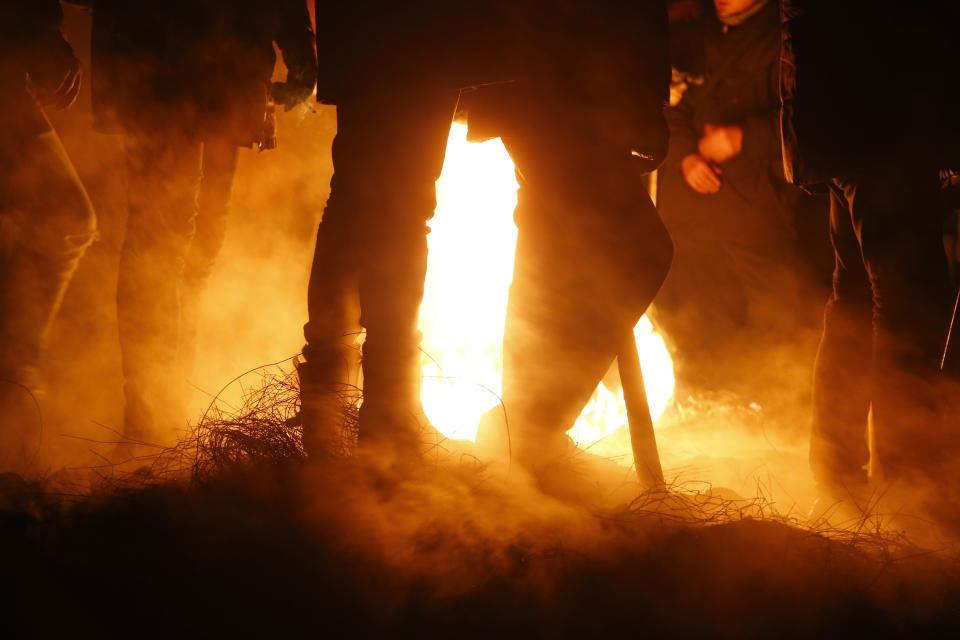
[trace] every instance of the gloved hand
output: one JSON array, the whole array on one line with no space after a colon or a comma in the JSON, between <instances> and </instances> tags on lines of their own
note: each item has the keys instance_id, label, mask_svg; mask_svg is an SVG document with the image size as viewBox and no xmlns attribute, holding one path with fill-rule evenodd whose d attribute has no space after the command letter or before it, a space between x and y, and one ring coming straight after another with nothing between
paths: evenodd
<instances>
[{"instance_id":1,"label":"gloved hand","mask_svg":"<svg viewBox=\"0 0 960 640\"><path fill-rule=\"evenodd\" d=\"M47 42L37 43L37 52L28 65L29 83L30 91L41 105L58 110L66 109L75 103L80 91L82 76L82 67L69 44L58 34Z\"/></svg>"},{"instance_id":2,"label":"gloved hand","mask_svg":"<svg viewBox=\"0 0 960 640\"><path fill-rule=\"evenodd\" d=\"M315 69L300 69L290 66L286 81L272 84L271 93L275 103L284 105L287 111L308 99L314 93L316 73Z\"/></svg>"}]
</instances>

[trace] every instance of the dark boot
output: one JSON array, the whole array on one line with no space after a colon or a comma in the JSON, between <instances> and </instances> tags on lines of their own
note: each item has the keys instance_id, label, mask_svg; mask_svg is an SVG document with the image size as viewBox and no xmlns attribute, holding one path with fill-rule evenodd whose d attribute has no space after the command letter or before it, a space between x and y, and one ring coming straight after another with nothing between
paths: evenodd
<instances>
[{"instance_id":1,"label":"dark boot","mask_svg":"<svg viewBox=\"0 0 960 640\"><path fill-rule=\"evenodd\" d=\"M417 331L414 338L403 344L399 340L389 344L366 342L363 351L363 402L360 408L360 420L358 446L362 452L375 458L379 466L397 468L411 468L421 464L425 450L437 443L437 433L426 417L420 399L422 370L418 345L420 335Z\"/></svg>"},{"instance_id":2,"label":"dark boot","mask_svg":"<svg viewBox=\"0 0 960 640\"><path fill-rule=\"evenodd\" d=\"M42 421L37 398L26 386L0 379L0 472L11 472L23 475L30 471L38 455L42 436Z\"/></svg>"},{"instance_id":3,"label":"dark boot","mask_svg":"<svg viewBox=\"0 0 960 640\"><path fill-rule=\"evenodd\" d=\"M310 458L319 460L346 455L353 446L354 411L360 395L356 379L359 360L357 348L346 344L335 344L324 350L315 346L310 349L310 360L297 362L300 391L300 423L303 430L303 442L304 450Z\"/></svg>"},{"instance_id":4,"label":"dark boot","mask_svg":"<svg viewBox=\"0 0 960 640\"><path fill-rule=\"evenodd\" d=\"M49 330L79 256L61 262L18 248L5 260L0 298L0 387L0 469L22 472L28 468L37 455L40 446L42 423L39 401L44 386L41 367Z\"/></svg>"}]
</instances>

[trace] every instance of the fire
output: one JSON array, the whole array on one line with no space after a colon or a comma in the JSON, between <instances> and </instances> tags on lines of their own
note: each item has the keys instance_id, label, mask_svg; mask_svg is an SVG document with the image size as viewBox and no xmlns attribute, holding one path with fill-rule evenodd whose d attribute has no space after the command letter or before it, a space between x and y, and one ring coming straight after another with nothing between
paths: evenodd
<instances>
[{"instance_id":1,"label":"fire","mask_svg":"<svg viewBox=\"0 0 960 640\"><path fill-rule=\"evenodd\" d=\"M424 299L420 314L424 353L422 401L427 415L435 427L449 438L474 440L481 416L500 402L503 328L517 236L512 216L518 197L513 163L499 139L477 144L467 143L465 125L452 125L444 167L437 185L438 203L428 239L430 252ZM672 363L663 341L644 316L635 330L653 420L664 413L672 396L674 379ZM601 383L569 434L582 447L607 436L627 423L623 394L617 382L611 390Z\"/></svg>"}]
</instances>

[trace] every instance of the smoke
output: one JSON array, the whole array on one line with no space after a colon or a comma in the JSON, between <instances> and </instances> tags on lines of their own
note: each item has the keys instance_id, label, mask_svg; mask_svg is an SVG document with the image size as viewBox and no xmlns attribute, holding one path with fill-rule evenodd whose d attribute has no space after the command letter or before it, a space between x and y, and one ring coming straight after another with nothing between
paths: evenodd
<instances>
[{"instance_id":1,"label":"smoke","mask_svg":"<svg viewBox=\"0 0 960 640\"><path fill-rule=\"evenodd\" d=\"M196 362L184 401L187 411L182 423L169 426L182 436L188 431L187 419L194 423L216 393L238 374L263 364L292 357L302 348L302 326L306 319L306 291L316 229L328 192L332 166L329 150L335 131L335 109L310 103L286 112L278 107L279 149L261 153L251 149L241 149L225 241L203 299L198 330ZM123 382L117 333L117 273L128 208L123 138L94 133L90 91L90 14L66 5L64 31L88 73L78 104L66 111L49 114L97 210L100 238L87 252L68 291L51 336L47 374L51 391L44 400L44 459L46 469L103 465L123 429ZM240 389L230 387L224 399L236 398ZM275 76L282 79L286 71L279 63Z\"/></svg>"},{"instance_id":2,"label":"smoke","mask_svg":"<svg viewBox=\"0 0 960 640\"><path fill-rule=\"evenodd\" d=\"M191 377L186 418L196 422L217 393L224 404L237 404L246 382L231 383L237 376L260 365L293 357L302 347L302 325L306 319L306 291L315 231L327 195L332 166L329 149L335 132L335 109L311 104L279 115L280 148L269 152L241 151L225 244L219 256L203 302L196 365ZM815 287L804 301L804 313L814 317L801 334L773 334L761 343L751 334L726 334L709 325L700 329L723 349L710 353L680 348L668 322L657 325L673 343L680 387L657 432L667 479L687 486L694 482L746 497L762 496L786 513L804 514L816 496L807 463L812 366L824 293ZM93 201L99 218L100 240L86 253L65 300L52 337L49 362L50 395L44 402L46 468L102 466L123 426L123 395L116 317L116 279L127 210L124 159L120 138L93 133L89 88L85 88L75 108L51 115ZM607 475L631 490L628 431L624 429L590 447L589 453L620 465ZM65 33L89 69L89 14L68 8ZM710 370L723 384L701 385L697 372ZM812 236L826 243L826 228L813 224Z\"/></svg>"},{"instance_id":3,"label":"smoke","mask_svg":"<svg viewBox=\"0 0 960 640\"><path fill-rule=\"evenodd\" d=\"M228 384L237 376L262 364L281 361L299 352L306 315L306 289L315 231L328 192L332 166L329 149L335 132L335 109L310 103L279 115L279 148L270 152L241 151L225 242L209 282L201 311L196 362L188 390L186 419L196 423L217 393L225 404L237 405L244 383ZM102 465L123 427L123 400L116 318L116 277L127 212L126 182L121 138L93 133L89 85L73 109L53 115L55 124L93 200L99 218L100 240L86 253L64 303L50 348L50 387L55 390L45 408L47 464L50 469ZM747 496L764 495L805 509L814 499L805 457L809 404L809 375L815 341L806 340L803 350L791 345L773 347L766 365L741 376L731 359L725 363L731 379L749 379L754 390L774 389L773 376L780 382L776 393L790 397L781 402L740 392L721 388L707 394L681 387L657 432L668 478L683 482L700 481ZM589 452L621 464L620 477L630 476L630 450L626 428L591 447ZM65 32L89 70L89 14L68 8ZM704 361L697 353L674 352L680 374L696 370ZM732 352L742 348L731 336L725 338Z\"/></svg>"}]
</instances>

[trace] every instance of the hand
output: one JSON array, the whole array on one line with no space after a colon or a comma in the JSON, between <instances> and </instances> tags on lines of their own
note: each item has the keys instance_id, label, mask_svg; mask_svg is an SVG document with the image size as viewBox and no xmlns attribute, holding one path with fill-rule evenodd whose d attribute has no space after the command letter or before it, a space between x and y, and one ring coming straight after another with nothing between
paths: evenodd
<instances>
[{"instance_id":1,"label":"hand","mask_svg":"<svg viewBox=\"0 0 960 640\"><path fill-rule=\"evenodd\" d=\"M30 78L30 88L38 102L44 106L59 110L65 109L74 104L80 92L82 75L82 67L69 45L63 42L56 43L48 50L39 55L28 71Z\"/></svg>"},{"instance_id":2,"label":"hand","mask_svg":"<svg viewBox=\"0 0 960 640\"><path fill-rule=\"evenodd\" d=\"M693 190L704 195L716 194L720 189L722 182L719 176L720 170L715 168L698 154L692 154L685 157L681 164L681 170L686 181Z\"/></svg>"},{"instance_id":3,"label":"hand","mask_svg":"<svg viewBox=\"0 0 960 640\"><path fill-rule=\"evenodd\" d=\"M316 87L316 59L314 58L311 64L296 64L294 59L288 63L287 79L283 82L273 83L272 88L272 95L276 103L285 105L287 111L310 98Z\"/></svg>"},{"instance_id":4,"label":"hand","mask_svg":"<svg viewBox=\"0 0 960 640\"><path fill-rule=\"evenodd\" d=\"M736 125L720 126L706 124L703 137L699 140L698 147L699 153L704 159L717 165L722 164L740 153L742 149L743 132L741 127Z\"/></svg>"},{"instance_id":5,"label":"hand","mask_svg":"<svg viewBox=\"0 0 960 640\"><path fill-rule=\"evenodd\" d=\"M285 106L285 110L289 111L296 106L306 101L313 94L314 88L313 84L307 87L306 83L293 83L288 81L272 83L271 94L276 103Z\"/></svg>"}]
</instances>

